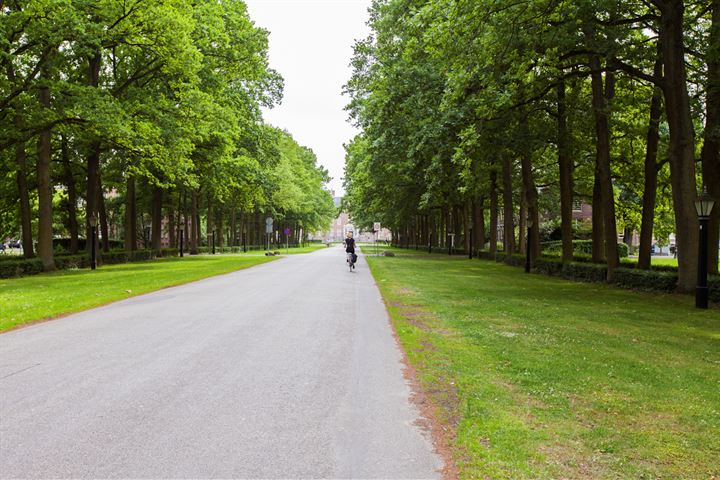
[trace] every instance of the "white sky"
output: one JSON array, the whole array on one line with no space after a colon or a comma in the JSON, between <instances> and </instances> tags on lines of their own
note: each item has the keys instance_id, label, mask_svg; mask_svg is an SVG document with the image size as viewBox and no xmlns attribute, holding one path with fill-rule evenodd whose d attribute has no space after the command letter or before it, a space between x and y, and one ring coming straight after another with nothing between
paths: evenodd
<instances>
[{"instance_id":1,"label":"white sky","mask_svg":"<svg viewBox=\"0 0 720 480\"><path fill-rule=\"evenodd\" d=\"M370 33L366 23L371 0L245 0L251 18L256 25L269 30L269 48L270 65L282 75L285 85L282 104L271 110L263 110L266 122L290 132L297 142L312 149L318 157L318 162L329 170L332 179L329 186L341 195L344 161L344 146L358 131L347 122L348 115L344 108L350 99L342 95L342 86L350 79L351 72L350 63L354 41L365 37Z\"/></svg>"}]
</instances>

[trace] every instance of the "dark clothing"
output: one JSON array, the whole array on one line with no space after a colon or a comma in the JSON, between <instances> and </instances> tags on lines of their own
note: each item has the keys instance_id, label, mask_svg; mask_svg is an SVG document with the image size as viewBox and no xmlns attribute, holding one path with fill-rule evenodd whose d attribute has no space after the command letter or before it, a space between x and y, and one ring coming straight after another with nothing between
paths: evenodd
<instances>
[{"instance_id":1,"label":"dark clothing","mask_svg":"<svg viewBox=\"0 0 720 480\"><path fill-rule=\"evenodd\" d=\"M346 249L346 253L354 253L355 251L355 242L353 238L346 238L344 242Z\"/></svg>"}]
</instances>

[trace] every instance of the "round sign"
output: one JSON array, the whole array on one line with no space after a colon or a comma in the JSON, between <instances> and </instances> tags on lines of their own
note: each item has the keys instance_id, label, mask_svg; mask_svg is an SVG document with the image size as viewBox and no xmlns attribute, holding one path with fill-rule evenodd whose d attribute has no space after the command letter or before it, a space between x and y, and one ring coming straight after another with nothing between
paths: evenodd
<instances>
[{"instance_id":1,"label":"round sign","mask_svg":"<svg viewBox=\"0 0 720 480\"><path fill-rule=\"evenodd\" d=\"M284 233L285 235L289 235L290 234L290 230L291 229L288 228L284 229Z\"/></svg>"},{"instance_id":2,"label":"round sign","mask_svg":"<svg viewBox=\"0 0 720 480\"><path fill-rule=\"evenodd\" d=\"M273 218L271 217L267 217L265 220L266 225L268 225L268 226L273 224Z\"/></svg>"}]
</instances>

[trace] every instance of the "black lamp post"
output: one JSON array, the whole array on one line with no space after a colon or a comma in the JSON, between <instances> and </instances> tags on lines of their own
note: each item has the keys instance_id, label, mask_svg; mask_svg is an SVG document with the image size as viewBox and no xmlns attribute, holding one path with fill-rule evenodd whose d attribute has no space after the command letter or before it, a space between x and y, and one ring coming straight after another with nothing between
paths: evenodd
<instances>
[{"instance_id":1,"label":"black lamp post","mask_svg":"<svg viewBox=\"0 0 720 480\"><path fill-rule=\"evenodd\" d=\"M216 239L215 241L216 234L215 230L213 230L212 235L212 254L215 255L216 253Z\"/></svg>"},{"instance_id":2,"label":"black lamp post","mask_svg":"<svg viewBox=\"0 0 720 480\"><path fill-rule=\"evenodd\" d=\"M184 256L184 229L180 229L179 232L179 256L182 257Z\"/></svg>"},{"instance_id":3,"label":"black lamp post","mask_svg":"<svg viewBox=\"0 0 720 480\"><path fill-rule=\"evenodd\" d=\"M530 272L531 262L531 231L533 224L532 218L528 218L527 221L526 247L526 253L525 270L526 274Z\"/></svg>"},{"instance_id":4,"label":"black lamp post","mask_svg":"<svg viewBox=\"0 0 720 480\"><path fill-rule=\"evenodd\" d=\"M702 193L695 201L695 205L699 221L699 243L698 266L698 279L696 289L696 308L708 309L708 287L707 283L708 277L708 231L710 215L715 202L709 195L705 186Z\"/></svg>"},{"instance_id":5,"label":"black lamp post","mask_svg":"<svg viewBox=\"0 0 720 480\"><path fill-rule=\"evenodd\" d=\"M90 225L91 235L90 242L91 240L91 260L90 264L91 270L95 270L97 266L96 249L96 237L97 235L96 231L97 225L97 218L94 213L91 213L88 220Z\"/></svg>"}]
</instances>

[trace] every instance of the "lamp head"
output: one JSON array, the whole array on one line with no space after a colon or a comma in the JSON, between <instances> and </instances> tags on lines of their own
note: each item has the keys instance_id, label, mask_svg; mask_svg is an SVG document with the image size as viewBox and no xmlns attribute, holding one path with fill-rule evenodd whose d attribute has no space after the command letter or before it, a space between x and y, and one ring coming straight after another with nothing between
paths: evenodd
<instances>
[{"instance_id":1,"label":"lamp head","mask_svg":"<svg viewBox=\"0 0 720 480\"><path fill-rule=\"evenodd\" d=\"M699 219L706 219L709 217L715 203L715 200L709 195L707 191L707 187L704 186L702 192L695 201L695 206Z\"/></svg>"}]
</instances>

